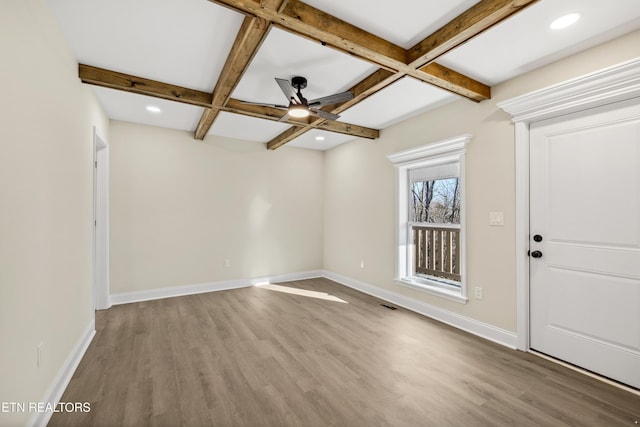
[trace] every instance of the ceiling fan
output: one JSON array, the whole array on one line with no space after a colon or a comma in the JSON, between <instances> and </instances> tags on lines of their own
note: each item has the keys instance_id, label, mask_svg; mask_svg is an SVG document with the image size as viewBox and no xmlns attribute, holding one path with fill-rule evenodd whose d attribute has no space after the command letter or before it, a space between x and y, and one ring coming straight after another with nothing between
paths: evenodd
<instances>
[{"instance_id":1,"label":"ceiling fan","mask_svg":"<svg viewBox=\"0 0 640 427\"><path fill-rule=\"evenodd\" d=\"M301 90L307 87L307 78L295 75L290 82L286 79L274 78L282 91L289 101L289 105L267 104L248 102L243 102L249 104L273 107L288 111L279 121L286 121L288 117L301 118L311 115L330 120L335 120L339 118L339 115L327 112L319 109L320 107L344 102L353 98L353 94L349 91L339 93L311 100L308 100L302 95Z\"/></svg>"}]
</instances>

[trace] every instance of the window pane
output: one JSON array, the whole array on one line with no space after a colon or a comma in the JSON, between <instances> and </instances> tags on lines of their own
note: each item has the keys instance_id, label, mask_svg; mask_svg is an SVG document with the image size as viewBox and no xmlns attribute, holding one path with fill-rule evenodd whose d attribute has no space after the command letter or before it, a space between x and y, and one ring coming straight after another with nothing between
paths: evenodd
<instances>
[{"instance_id":1,"label":"window pane","mask_svg":"<svg viewBox=\"0 0 640 427\"><path fill-rule=\"evenodd\" d=\"M409 221L414 222L422 222L442 224L460 224L460 189L459 180L456 176L455 178L450 178L425 181L417 181L411 183L411 192L409 216Z\"/></svg>"}]
</instances>

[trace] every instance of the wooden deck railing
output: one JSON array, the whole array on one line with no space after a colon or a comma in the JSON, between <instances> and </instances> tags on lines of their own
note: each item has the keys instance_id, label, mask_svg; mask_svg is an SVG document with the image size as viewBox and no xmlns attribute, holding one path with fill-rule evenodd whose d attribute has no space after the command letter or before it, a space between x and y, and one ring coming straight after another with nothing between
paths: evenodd
<instances>
[{"instance_id":1,"label":"wooden deck railing","mask_svg":"<svg viewBox=\"0 0 640 427\"><path fill-rule=\"evenodd\" d=\"M427 225L423 223L421 224L412 224L412 228L414 247L413 265L415 274L422 274L449 279L456 281L461 281L460 267L459 263L460 255L460 226L455 224L440 224L436 225L432 224Z\"/></svg>"}]
</instances>

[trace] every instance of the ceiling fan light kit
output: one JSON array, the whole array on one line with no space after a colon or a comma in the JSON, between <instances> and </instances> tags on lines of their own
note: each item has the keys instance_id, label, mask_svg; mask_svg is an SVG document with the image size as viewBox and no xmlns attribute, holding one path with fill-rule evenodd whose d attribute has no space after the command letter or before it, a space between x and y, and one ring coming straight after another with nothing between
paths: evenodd
<instances>
[{"instance_id":1,"label":"ceiling fan light kit","mask_svg":"<svg viewBox=\"0 0 640 427\"><path fill-rule=\"evenodd\" d=\"M295 118L302 118L306 117L310 114L308 109L305 105L301 104L294 104L289 107L288 111L288 115Z\"/></svg>"}]
</instances>

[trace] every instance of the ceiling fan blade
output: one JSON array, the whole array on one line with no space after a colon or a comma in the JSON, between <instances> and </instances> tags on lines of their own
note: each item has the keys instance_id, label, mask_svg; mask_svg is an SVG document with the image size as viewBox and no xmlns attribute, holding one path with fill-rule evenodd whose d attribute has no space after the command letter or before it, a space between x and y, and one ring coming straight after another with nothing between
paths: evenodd
<instances>
[{"instance_id":1,"label":"ceiling fan blade","mask_svg":"<svg viewBox=\"0 0 640 427\"><path fill-rule=\"evenodd\" d=\"M292 102L298 104L302 104L296 93L294 89L289 81L284 79L275 78L276 81L289 102Z\"/></svg>"},{"instance_id":2,"label":"ceiling fan blade","mask_svg":"<svg viewBox=\"0 0 640 427\"><path fill-rule=\"evenodd\" d=\"M335 104L347 101L354 98L353 94L349 91L339 93L316 99L310 100L308 105L311 107L319 107L327 105Z\"/></svg>"},{"instance_id":3,"label":"ceiling fan blade","mask_svg":"<svg viewBox=\"0 0 640 427\"><path fill-rule=\"evenodd\" d=\"M336 120L341 116L331 113L321 110L310 109L310 114L329 120Z\"/></svg>"},{"instance_id":4,"label":"ceiling fan blade","mask_svg":"<svg viewBox=\"0 0 640 427\"><path fill-rule=\"evenodd\" d=\"M290 117L288 113L288 112L284 114L278 121L281 122L286 122Z\"/></svg>"}]
</instances>

